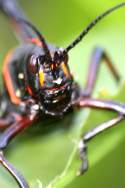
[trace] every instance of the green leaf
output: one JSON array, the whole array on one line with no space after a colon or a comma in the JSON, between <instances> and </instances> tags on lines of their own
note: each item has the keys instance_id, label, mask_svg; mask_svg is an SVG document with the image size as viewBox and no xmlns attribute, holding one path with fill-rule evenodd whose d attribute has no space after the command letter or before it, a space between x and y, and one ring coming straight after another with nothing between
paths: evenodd
<instances>
[{"instance_id":1,"label":"green leaf","mask_svg":"<svg viewBox=\"0 0 125 188\"><path fill-rule=\"evenodd\" d=\"M124 174L125 170L124 159L125 154L124 150L125 134L124 121L117 126L103 133L91 141L88 145L88 156L90 164L89 171L82 177L77 177L76 173L80 166L81 162L79 158L77 147L79 141L83 133L93 127L107 120L112 118L115 114L107 111L82 109L77 111L71 112L62 119L54 121L50 119L46 121L41 119L39 123L36 124L12 141L6 151L6 157L25 177L29 183L31 188L41 188L43 186L48 188L52 187L57 188L84 187L89 188L93 186L98 187L124 187ZM116 100L123 102L125 101L124 71L125 69L123 48L124 50L125 39L124 35L125 31L124 21L125 15L125 11L121 9L110 16L98 24L78 46L70 52L70 59L69 61L70 67L74 74L74 76L82 87L85 82L90 58L93 47L98 45L104 47L110 56L112 60L121 74L123 79L123 83L117 85L104 64L102 66L94 92L94 96ZM25 11L27 11L30 18L38 26L49 41L60 46L67 46L91 20L108 8L120 2L118 0L112 3L107 0L89 2L85 2L81 0L59 1L56 0L52 1L43 1L37 0L29 4L29 1L22 1ZM2 60L7 50L15 45L14 39L8 27L8 24L5 19L1 15L0 22L6 26L1 28L0 33L1 38L0 47L3 51L1 53L0 60ZM18 187L13 179L8 174L2 167L0 170L0 187L9 188L13 187L14 188Z\"/></svg>"}]
</instances>

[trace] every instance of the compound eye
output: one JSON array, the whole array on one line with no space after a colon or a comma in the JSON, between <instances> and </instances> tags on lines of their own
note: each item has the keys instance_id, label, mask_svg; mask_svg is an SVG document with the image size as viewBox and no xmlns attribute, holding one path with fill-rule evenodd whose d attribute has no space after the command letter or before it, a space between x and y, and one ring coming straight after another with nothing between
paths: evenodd
<instances>
[{"instance_id":1,"label":"compound eye","mask_svg":"<svg viewBox=\"0 0 125 188\"><path fill-rule=\"evenodd\" d=\"M34 55L32 55L30 59L29 66L30 71L35 74L38 72L38 63L37 65L38 60L36 56Z\"/></svg>"}]
</instances>

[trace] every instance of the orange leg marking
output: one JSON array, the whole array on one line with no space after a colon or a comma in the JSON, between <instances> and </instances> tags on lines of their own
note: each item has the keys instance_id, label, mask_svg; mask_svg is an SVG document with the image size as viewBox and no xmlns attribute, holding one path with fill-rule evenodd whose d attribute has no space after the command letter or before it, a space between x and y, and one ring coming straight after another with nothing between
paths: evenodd
<instances>
[{"instance_id":1,"label":"orange leg marking","mask_svg":"<svg viewBox=\"0 0 125 188\"><path fill-rule=\"evenodd\" d=\"M11 58L13 54L13 51L12 50L10 51L9 52L5 58L3 68L3 75L6 87L10 96L11 101L15 104L19 104L21 102L20 98L18 98L15 94L15 93L12 80L8 69L8 65L10 62Z\"/></svg>"}]
</instances>

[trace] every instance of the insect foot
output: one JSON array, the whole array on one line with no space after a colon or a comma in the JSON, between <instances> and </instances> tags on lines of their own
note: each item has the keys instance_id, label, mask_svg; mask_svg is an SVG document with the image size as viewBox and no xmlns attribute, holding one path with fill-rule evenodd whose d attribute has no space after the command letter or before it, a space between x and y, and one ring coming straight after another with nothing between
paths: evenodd
<instances>
[{"instance_id":1,"label":"insect foot","mask_svg":"<svg viewBox=\"0 0 125 188\"><path fill-rule=\"evenodd\" d=\"M82 160L82 164L81 164L80 168L77 173L78 176L84 174L88 169L88 165L87 152L87 148L86 144L84 140L84 139L85 138L81 139L78 146L80 158Z\"/></svg>"}]
</instances>

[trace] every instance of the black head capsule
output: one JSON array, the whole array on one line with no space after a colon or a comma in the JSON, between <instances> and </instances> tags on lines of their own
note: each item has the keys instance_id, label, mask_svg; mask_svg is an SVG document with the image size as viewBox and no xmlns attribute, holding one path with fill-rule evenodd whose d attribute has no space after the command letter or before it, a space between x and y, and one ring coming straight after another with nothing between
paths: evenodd
<instances>
[{"instance_id":1,"label":"black head capsule","mask_svg":"<svg viewBox=\"0 0 125 188\"><path fill-rule=\"evenodd\" d=\"M72 90L72 86L73 80L67 63L68 59L68 56L63 54L62 51L55 51L53 54L51 62L44 62L42 66L39 70L39 75L40 91L39 96L43 106L47 113L54 114L64 113L67 109L69 106L71 102Z\"/></svg>"},{"instance_id":2,"label":"black head capsule","mask_svg":"<svg viewBox=\"0 0 125 188\"><path fill-rule=\"evenodd\" d=\"M36 54L38 55L33 54L28 57L26 69L26 77L27 87L28 93L34 97L39 103L41 107L41 109L45 111L45 113L52 115L57 115L62 114L69 108L71 101L72 93L72 89L73 79L70 72L68 64L68 56L67 54L63 54L62 50L58 50L58 51L51 52L51 62L47 57L45 54L41 55Z\"/></svg>"}]
</instances>

